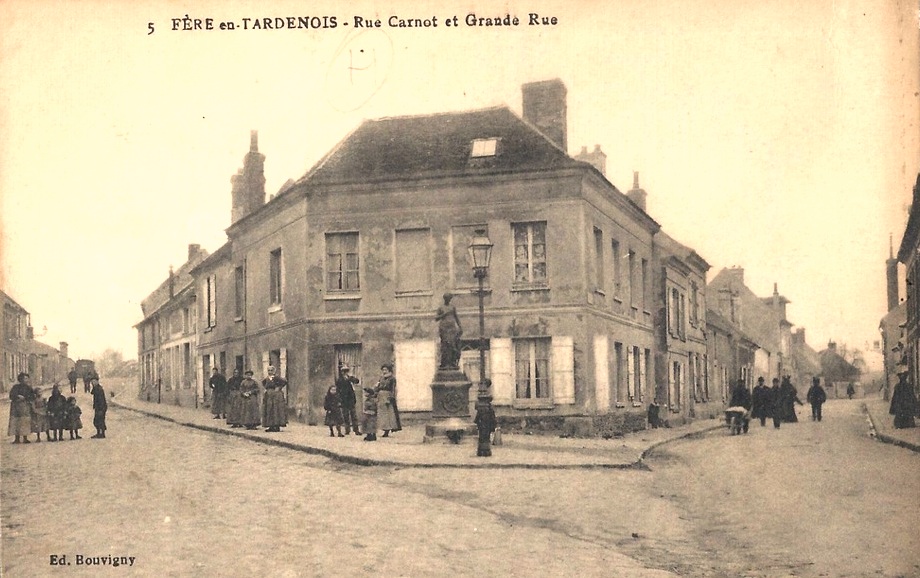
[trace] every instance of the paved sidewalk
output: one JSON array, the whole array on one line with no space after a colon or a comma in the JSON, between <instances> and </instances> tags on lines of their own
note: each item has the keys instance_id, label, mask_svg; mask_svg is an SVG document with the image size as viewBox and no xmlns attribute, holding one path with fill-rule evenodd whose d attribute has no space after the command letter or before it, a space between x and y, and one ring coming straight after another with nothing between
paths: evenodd
<instances>
[{"instance_id":1,"label":"paved sidewalk","mask_svg":"<svg viewBox=\"0 0 920 578\"><path fill-rule=\"evenodd\" d=\"M423 443L424 425L410 425L384 439L379 432L377 442L363 442L363 436L330 437L327 427L291 422L281 433L268 433L262 428L256 430L232 429L222 420L214 419L207 409L197 409L147 402L128 396L117 396L109 402L115 406L198 429L242 438L324 456L344 462L360 465L394 466L426 468L523 468L546 469L589 468L624 468L641 467L641 460L650 449L667 442L725 427L720 419L697 420L691 424L671 429L651 429L608 440L563 438L552 436L503 433L503 445L493 447L493 456L477 458L475 435L457 445L446 442Z\"/></svg>"},{"instance_id":2,"label":"paved sidewalk","mask_svg":"<svg viewBox=\"0 0 920 578\"><path fill-rule=\"evenodd\" d=\"M893 418L889 413L890 402L882 399L870 397L865 399L863 405L873 429L878 440L910 449L916 452L920 452L920 427L904 429L894 429Z\"/></svg>"}]
</instances>

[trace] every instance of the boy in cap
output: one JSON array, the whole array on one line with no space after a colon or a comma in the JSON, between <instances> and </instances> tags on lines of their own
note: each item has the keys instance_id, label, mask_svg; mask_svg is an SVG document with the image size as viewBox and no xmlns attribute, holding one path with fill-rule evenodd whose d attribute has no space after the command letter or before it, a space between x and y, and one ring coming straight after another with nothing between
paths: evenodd
<instances>
[{"instance_id":1,"label":"boy in cap","mask_svg":"<svg viewBox=\"0 0 920 578\"><path fill-rule=\"evenodd\" d=\"M341 405L341 410L345 428L345 434L349 434L351 430L356 435L360 435L357 415L356 414L356 396L354 386L358 385L361 381L356 377L350 375L350 368L347 364L342 364L339 369L339 375L335 382Z\"/></svg>"},{"instance_id":2,"label":"boy in cap","mask_svg":"<svg viewBox=\"0 0 920 578\"><path fill-rule=\"evenodd\" d=\"M92 377L92 387L91 391L93 398L93 405L94 415L93 424L98 433L90 437L93 439L104 439L106 436L106 422L107 402L104 389L99 382L99 377Z\"/></svg>"}]
</instances>

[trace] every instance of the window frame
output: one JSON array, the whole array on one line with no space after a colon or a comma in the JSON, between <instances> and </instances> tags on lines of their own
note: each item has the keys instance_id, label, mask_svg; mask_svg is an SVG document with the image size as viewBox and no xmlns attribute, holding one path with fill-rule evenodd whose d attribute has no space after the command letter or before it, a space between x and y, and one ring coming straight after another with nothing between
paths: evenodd
<instances>
[{"instance_id":1,"label":"window frame","mask_svg":"<svg viewBox=\"0 0 920 578\"><path fill-rule=\"evenodd\" d=\"M332 231L324 233L324 284L326 295L332 298L346 296L358 296L361 292L361 237L359 231ZM345 240L353 236L355 240L353 253L347 251ZM353 273L355 281L355 287L349 286L349 273ZM353 268L349 267L348 258L353 254L355 262ZM338 266L336 270L331 269L334 257L338 257ZM337 287L332 286L332 275L337 275ZM332 249L338 252L331 253Z\"/></svg>"},{"instance_id":2,"label":"window frame","mask_svg":"<svg viewBox=\"0 0 920 578\"><path fill-rule=\"evenodd\" d=\"M528 221L524 222L511 222L512 234L512 290L548 288L549 281L547 251L546 253L547 237L547 221ZM527 250L526 261L520 260L517 255L519 245L517 239L518 227L523 227L527 237ZM536 227L542 227L543 250L542 257L538 260L534 255L534 246L541 243L534 243L535 236L534 231ZM518 265L527 264L527 280L517 280ZM539 264L543 264L543 278L535 278L535 270Z\"/></svg>"}]
</instances>

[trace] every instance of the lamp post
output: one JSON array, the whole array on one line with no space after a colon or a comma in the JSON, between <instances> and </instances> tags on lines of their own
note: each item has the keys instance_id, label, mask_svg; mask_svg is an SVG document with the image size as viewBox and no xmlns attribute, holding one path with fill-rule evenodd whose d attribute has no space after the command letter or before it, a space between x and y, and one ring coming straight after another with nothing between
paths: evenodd
<instances>
[{"instance_id":1,"label":"lamp post","mask_svg":"<svg viewBox=\"0 0 920 578\"><path fill-rule=\"evenodd\" d=\"M488 394L485 375L484 297L485 293L484 280L487 276L493 244L489 239L485 229L478 229L474 231L474 236L468 248L474 275L478 280L479 329L479 374L478 397L481 399Z\"/></svg>"}]
</instances>

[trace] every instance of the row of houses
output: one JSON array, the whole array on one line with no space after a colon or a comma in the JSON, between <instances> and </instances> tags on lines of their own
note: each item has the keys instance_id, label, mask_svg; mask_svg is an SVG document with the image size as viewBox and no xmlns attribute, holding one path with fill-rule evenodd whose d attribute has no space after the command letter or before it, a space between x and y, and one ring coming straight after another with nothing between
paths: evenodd
<instances>
[{"instance_id":1,"label":"row of houses","mask_svg":"<svg viewBox=\"0 0 920 578\"><path fill-rule=\"evenodd\" d=\"M711 265L699 253L667 235L646 209L647 194L635 173L632 188L624 193L605 177L606 156L599 147L568 156L566 86L558 79L523 85L523 119L506 107L365 121L298 180L288 182L266 202L263 156L254 131L241 169L231 179L231 217L225 244L212 253L190 244L187 260L142 302L143 320L137 324L141 398L190 406L206 403L209 368L252 370L258 375L274 364L290 383L288 401L291 417L313 424L322 421L323 395L343 363L365 382L375 382L381 363L395 363L400 411L425 417L432 407L431 387L437 364L437 331L433 315L444 293L451 293L464 330L460 367L474 380L479 375L478 292L466 251L475 231L484 230L494 246L485 289L486 374L492 382L495 411L507 422L557 425L569 419L587 420L596 433L644 427L646 405L656 400L670 422L721 414L732 383L788 375L802 381L817 372L814 352L786 318L787 299L776 292L762 299L745 286L743 268L725 268L706 284Z\"/></svg>"},{"instance_id":2,"label":"row of houses","mask_svg":"<svg viewBox=\"0 0 920 578\"><path fill-rule=\"evenodd\" d=\"M3 308L3 320L0 330L0 351L2 351L3 373L0 383L0 392L7 392L15 382L19 373L24 372L29 373L34 385L52 384L65 379L68 372L74 365L74 361L68 358L68 344L60 341L59 350L36 340L29 312L5 292L0 291Z\"/></svg>"}]
</instances>

